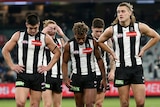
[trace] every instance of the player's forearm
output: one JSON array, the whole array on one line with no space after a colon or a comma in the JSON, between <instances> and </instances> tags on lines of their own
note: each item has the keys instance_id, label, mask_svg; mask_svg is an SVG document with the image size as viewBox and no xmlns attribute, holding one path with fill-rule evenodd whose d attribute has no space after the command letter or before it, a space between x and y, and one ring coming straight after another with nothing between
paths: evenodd
<instances>
[{"instance_id":1,"label":"player's forearm","mask_svg":"<svg viewBox=\"0 0 160 107\"><path fill-rule=\"evenodd\" d=\"M58 52L54 53L54 56L48 64L47 66L48 66L50 70L56 62L60 59L60 55L61 55L60 51L56 51Z\"/></svg>"},{"instance_id":2,"label":"player's forearm","mask_svg":"<svg viewBox=\"0 0 160 107\"><path fill-rule=\"evenodd\" d=\"M63 79L64 79L68 78L68 64L67 64L63 62L62 65L62 71Z\"/></svg>"},{"instance_id":3,"label":"player's forearm","mask_svg":"<svg viewBox=\"0 0 160 107\"><path fill-rule=\"evenodd\" d=\"M157 37L150 39L148 42L141 50L144 50L144 52L150 48L154 45L159 41L159 38L155 38Z\"/></svg>"},{"instance_id":4,"label":"player's forearm","mask_svg":"<svg viewBox=\"0 0 160 107\"><path fill-rule=\"evenodd\" d=\"M100 69L101 73L103 79L106 79L106 74L104 64L102 59L99 59L98 62L97 62Z\"/></svg>"},{"instance_id":5,"label":"player's forearm","mask_svg":"<svg viewBox=\"0 0 160 107\"><path fill-rule=\"evenodd\" d=\"M5 61L10 68L11 68L14 63L13 62L11 56L9 52L3 49L2 50L2 54L5 60Z\"/></svg>"},{"instance_id":6,"label":"player's forearm","mask_svg":"<svg viewBox=\"0 0 160 107\"><path fill-rule=\"evenodd\" d=\"M63 33L62 38L63 38L65 42L69 41L69 38L64 34Z\"/></svg>"},{"instance_id":7,"label":"player's forearm","mask_svg":"<svg viewBox=\"0 0 160 107\"><path fill-rule=\"evenodd\" d=\"M110 63L110 67L111 71L115 71L116 68L115 61L112 56L113 55L109 55Z\"/></svg>"},{"instance_id":8,"label":"player's forearm","mask_svg":"<svg viewBox=\"0 0 160 107\"><path fill-rule=\"evenodd\" d=\"M106 44L99 42L98 41L98 45L105 51L111 54L112 56L114 53L114 52L112 48L111 48Z\"/></svg>"}]
</instances>

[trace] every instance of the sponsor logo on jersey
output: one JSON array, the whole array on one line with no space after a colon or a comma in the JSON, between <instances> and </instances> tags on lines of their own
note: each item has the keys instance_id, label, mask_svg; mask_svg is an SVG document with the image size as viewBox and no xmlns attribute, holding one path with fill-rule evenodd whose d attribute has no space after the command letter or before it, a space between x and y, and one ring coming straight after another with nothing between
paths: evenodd
<instances>
[{"instance_id":1,"label":"sponsor logo on jersey","mask_svg":"<svg viewBox=\"0 0 160 107\"><path fill-rule=\"evenodd\" d=\"M85 48L85 50L84 48L82 52L85 54L89 54L92 53L92 48Z\"/></svg>"},{"instance_id":2,"label":"sponsor logo on jersey","mask_svg":"<svg viewBox=\"0 0 160 107\"><path fill-rule=\"evenodd\" d=\"M79 54L79 51L78 50L74 50L73 53L74 54Z\"/></svg>"},{"instance_id":3,"label":"sponsor logo on jersey","mask_svg":"<svg viewBox=\"0 0 160 107\"><path fill-rule=\"evenodd\" d=\"M117 36L118 38L122 38L123 36L122 32L121 34L120 32Z\"/></svg>"},{"instance_id":4,"label":"sponsor logo on jersey","mask_svg":"<svg viewBox=\"0 0 160 107\"><path fill-rule=\"evenodd\" d=\"M46 45L45 49L49 49Z\"/></svg>"},{"instance_id":5,"label":"sponsor logo on jersey","mask_svg":"<svg viewBox=\"0 0 160 107\"><path fill-rule=\"evenodd\" d=\"M134 31L130 32L126 32L126 36L129 37L133 37L137 36L137 33Z\"/></svg>"},{"instance_id":6,"label":"sponsor logo on jersey","mask_svg":"<svg viewBox=\"0 0 160 107\"><path fill-rule=\"evenodd\" d=\"M38 40L32 40L32 45L39 46L43 45L42 44L42 42Z\"/></svg>"},{"instance_id":7,"label":"sponsor logo on jersey","mask_svg":"<svg viewBox=\"0 0 160 107\"><path fill-rule=\"evenodd\" d=\"M28 41L27 40L23 40L22 43L24 44L28 44Z\"/></svg>"}]
</instances>

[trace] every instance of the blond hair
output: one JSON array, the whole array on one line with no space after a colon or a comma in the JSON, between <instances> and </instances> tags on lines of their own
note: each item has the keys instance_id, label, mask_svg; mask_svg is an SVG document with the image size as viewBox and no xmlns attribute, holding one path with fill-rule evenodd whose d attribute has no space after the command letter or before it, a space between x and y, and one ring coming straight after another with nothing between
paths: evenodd
<instances>
[{"instance_id":1,"label":"blond hair","mask_svg":"<svg viewBox=\"0 0 160 107\"><path fill-rule=\"evenodd\" d=\"M47 26L49 25L47 24L56 24L56 22L52 20L46 20L44 21L43 22L43 28Z\"/></svg>"},{"instance_id":2,"label":"blond hair","mask_svg":"<svg viewBox=\"0 0 160 107\"><path fill-rule=\"evenodd\" d=\"M134 13L133 6L134 5L130 5L132 4L125 2L120 3L117 7L126 6L129 10L130 11L132 12L131 17L130 15L131 23L132 25L135 21L136 23L136 19L134 15L133 11ZM117 17L116 17L114 21L113 21L111 25L114 25L118 23L119 21Z\"/></svg>"}]
</instances>

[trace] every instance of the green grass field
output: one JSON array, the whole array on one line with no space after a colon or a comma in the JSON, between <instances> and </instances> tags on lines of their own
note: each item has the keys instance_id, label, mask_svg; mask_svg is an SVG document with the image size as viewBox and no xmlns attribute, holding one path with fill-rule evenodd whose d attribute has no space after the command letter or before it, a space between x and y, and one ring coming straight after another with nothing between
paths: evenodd
<instances>
[{"instance_id":1,"label":"green grass field","mask_svg":"<svg viewBox=\"0 0 160 107\"><path fill-rule=\"evenodd\" d=\"M160 107L160 97L155 97L157 98L153 97L147 97L146 100L145 107ZM119 100L118 98L110 98L106 97L103 105L105 107L120 107ZM16 107L15 104L15 100L13 99L0 99L0 107ZM75 107L75 103L73 98L64 98L62 102L62 107ZM135 104L134 100L132 97L130 100L130 106L128 107L136 107ZM27 101L26 106L27 107L29 107L29 101ZM42 101L41 103L41 106L39 107L43 107L42 105Z\"/></svg>"}]
</instances>

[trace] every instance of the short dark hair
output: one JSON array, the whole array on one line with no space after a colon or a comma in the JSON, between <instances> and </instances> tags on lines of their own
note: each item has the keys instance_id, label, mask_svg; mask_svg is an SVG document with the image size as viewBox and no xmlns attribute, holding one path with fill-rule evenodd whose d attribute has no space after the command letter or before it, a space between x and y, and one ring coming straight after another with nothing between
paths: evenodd
<instances>
[{"instance_id":1,"label":"short dark hair","mask_svg":"<svg viewBox=\"0 0 160 107\"><path fill-rule=\"evenodd\" d=\"M94 18L92 22L92 27L95 28L104 28L105 26L104 20L100 18Z\"/></svg>"},{"instance_id":2,"label":"short dark hair","mask_svg":"<svg viewBox=\"0 0 160 107\"><path fill-rule=\"evenodd\" d=\"M37 15L33 14L29 14L26 19L26 23L27 23L34 26L35 25L39 23L40 21L39 17Z\"/></svg>"}]
</instances>

